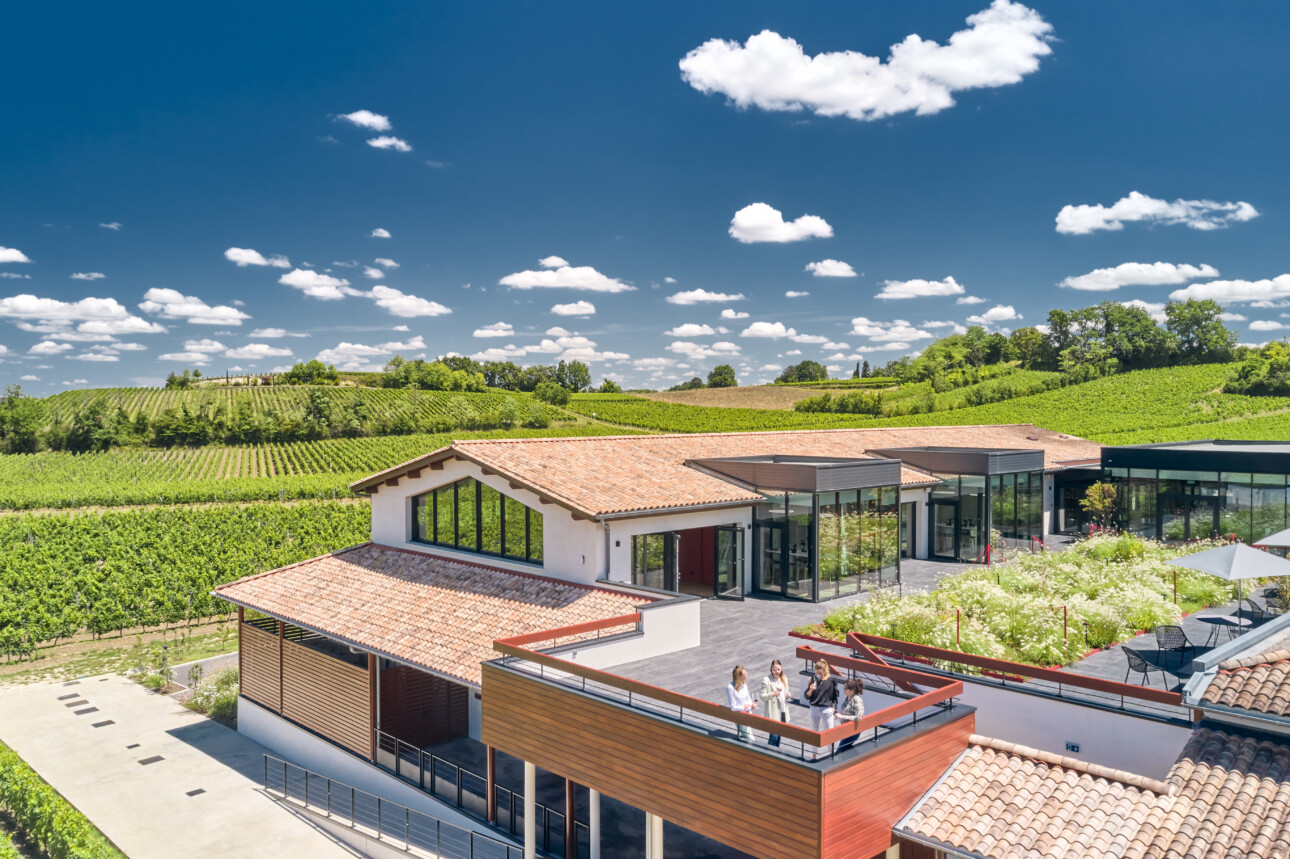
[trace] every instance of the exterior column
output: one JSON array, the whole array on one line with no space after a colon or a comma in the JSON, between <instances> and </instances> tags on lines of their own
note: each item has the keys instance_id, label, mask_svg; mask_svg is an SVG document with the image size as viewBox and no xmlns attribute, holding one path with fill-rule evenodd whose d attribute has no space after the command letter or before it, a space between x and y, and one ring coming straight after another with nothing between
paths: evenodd
<instances>
[{"instance_id":1,"label":"exterior column","mask_svg":"<svg viewBox=\"0 0 1290 859\"><path fill-rule=\"evenodd\" d=\"M571 779L565 778L565 822L564 831L566 859L578 859L576 825L576 810L575 791L576 785Z\"/></svg>"},{"instance_id":2,"label":"exterior column","mask_svg":"<svg viewBox=\"0 0 1290 859\"><path fill-rule=\"evenodd\" d=\"M486 813L486 818L489 823L496 824L497 820L495 748L491 746L486 746L486 782L487 786Z\"/></svg>"},{"instance_id":3,"label":"exterior column","mask_svg":"<svg viewBox=\"0 0 1290 859\"><path fill-rule=\"evenodd\" d=\"M589 823L590 859L601 859L600 830L600 804L601 796L599 791L592 789L589 793Z\"/></svg>"},{"instance_id":4,"label":"exterior column","mask_svg":"<svg viewBox=\"0 0 1290 859\"><path fill-rule=\"evenodd\" d=\"M536 859L536 766L525 760L524 765L524 803L523 807L524 827L524 859Z\"/></svg>"},{"instance_id":5,"label":"exterior column","mask_svg":"<svg viewBox=\"0 0 1290 859\"><path fill-rule=\"evenodd\" d=\"M646 842L645 859L663 859L663 819L659 816L646 812Z\"/></svg>"},{"instance_id":6,"label":"exterior column","mask_svg":"<svg viewBox=\"0 0 1290 859\"><path fill-rule=\"evenodd\" d=\"M369 652L367 656L367 665L369 685L369 715L371 750L370 759L374 764L377 760L379 723L379 710L378 706L379 696L379 668L376 656Z\"/></svg>"}]
</instances>

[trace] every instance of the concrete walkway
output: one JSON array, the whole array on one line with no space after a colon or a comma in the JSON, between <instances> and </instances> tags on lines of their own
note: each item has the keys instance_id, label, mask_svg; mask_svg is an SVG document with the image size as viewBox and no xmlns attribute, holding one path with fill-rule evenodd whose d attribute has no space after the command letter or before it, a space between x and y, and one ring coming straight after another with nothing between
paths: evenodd
<instances>
[{"instance_id":1,"label":"concrete walkway","mask_svg":"<svg viewBox=\"0 0 1290 859\"><path fill-rule=\"evenodd\" d=\"M290 857L353 857L355 853L261 792L264 747L122 677L112 675L60 684L0 689L0 738L94 823L131 859L267 855L279 859Z\"/></svg>"}]
</instances>

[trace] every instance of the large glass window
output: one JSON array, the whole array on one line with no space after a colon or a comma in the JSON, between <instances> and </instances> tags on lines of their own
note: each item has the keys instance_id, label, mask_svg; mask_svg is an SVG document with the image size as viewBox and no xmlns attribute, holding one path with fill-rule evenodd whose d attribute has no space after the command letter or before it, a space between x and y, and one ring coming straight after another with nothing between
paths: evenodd
<instances>
[{"instance_id":1,"label":"large glass window","mask_svg":"<svg viewBox=\"0 0 1290 859\"><path fill-rule=\"evenodd\" d=\"M472 478L464 478L413 498L413 541L536 563L542 563L542 514Z\"/></svg>"},{"instance_id":2,"label":"large glass window","mask_svg":"<svg viewBox=\"0 0 1290 859\"><path fill-rule=\"evenodd\" d=\"M632 562L631 579L633 584L660 590L676 590L676 583L670 571L674 565L670 563L671 543L675 538L671 532L637 535L632 536Z\"/></svg>"},{"instance_id":3,"label":"large glass window","mask_svg":"<svg viewBox=\"0 0 1290 859\"><path fill-rule=\"evenodd\" d=\"M1256 542L1287 527L1287 515L1286 480L1285 475L1266 474L1253 474L1251 500L1252 506L1252 542Z\"/></svg>"},{"instance_id":4,"label":"large glass window","mask_svg":"<svg viewBox=\"0 0 1290 859\"><path fill-rule=\"evenodd\" d=\"M814 517L814 494L795 493L788 496L788 563L785 592L786 596L810 600L814 598L814 560L813 553L815 548Z\"/></svg>"}]
</instances>

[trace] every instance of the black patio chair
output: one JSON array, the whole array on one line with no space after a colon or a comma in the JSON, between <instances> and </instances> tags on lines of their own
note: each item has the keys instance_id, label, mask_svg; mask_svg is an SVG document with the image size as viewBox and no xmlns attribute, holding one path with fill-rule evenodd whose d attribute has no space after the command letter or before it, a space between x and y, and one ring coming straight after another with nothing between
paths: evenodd
<instances>
[{"instance_id":1,"label":"black patio chair","mask_svg":"<svg viewBox=\"0 0 1290 859\"><path fill-rule=\"evenodd\" d=\"M1128 660L1128 666L1126 670L1125 680L1126 684L1131 673L1135 672L1143 675L1139 685L1148 685L1150 670L1160 670L1162 676L1162 685L1168 690L1168 678L1163 668L1152 664L1145 659L1139 651L1123 646L1121 648Z\"/></svg>"},{"instance_id":2,"label":"black patio chair","mask_svg":"<svg viewBox=\"0 0 1290 859\"><path fill-rule=\"evenodd\" d=\"M1252 624L1256 625L1274 618L1276 614L1260 606L1251 599L1247 598L1243 600L1246 606L1244 614L1250 618Z\"/></svg>"},{"instance_id":3,"label":"black patio chair","mask_svg":"<svg viewBox=\"0 0 1290 859\"><path fill-rule=\"evenodd\" d=\"M1179 657L1179 668L1181 669L1186 652L1191 651L1194 655L1197 651L1197 647L1190 641L1181 627L1173 625L1162 625L1155 627L1154 632L1156 638L1158 649L1161 653L1177 653Z\"/></svg>"}]
</instances>

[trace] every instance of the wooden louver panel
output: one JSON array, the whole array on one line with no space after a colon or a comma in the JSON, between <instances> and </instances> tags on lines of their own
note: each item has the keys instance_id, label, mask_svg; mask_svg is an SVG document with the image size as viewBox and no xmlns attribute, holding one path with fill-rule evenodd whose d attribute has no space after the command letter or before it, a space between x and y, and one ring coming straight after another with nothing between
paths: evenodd
<instances>
[{"instance_id":1,"label":"wooden louver panel","mask_svg":"<svg viewBox=\"0 0 1290 859\"><path fill-rule=\"evenodd\" d=\"M241 628L241 655L242 673L240 678L241 694L258 704L275 712L279 709L281 682L279 667L279 641L277 636L245 622Z\"/></svg>"},{"instance_id":2,"label":"wooden louver panel","mask_svg":"<svg viewBox=\"0 0 1290 859\"><path fill-rule=\"evenodd\" d=\"M288 641L284 643L283 664L282 715L349 750L365 757L370 756L372 739L370 719L369 678L367 670L339 660L303 645Z\"/></svg>"}]
</instances>

